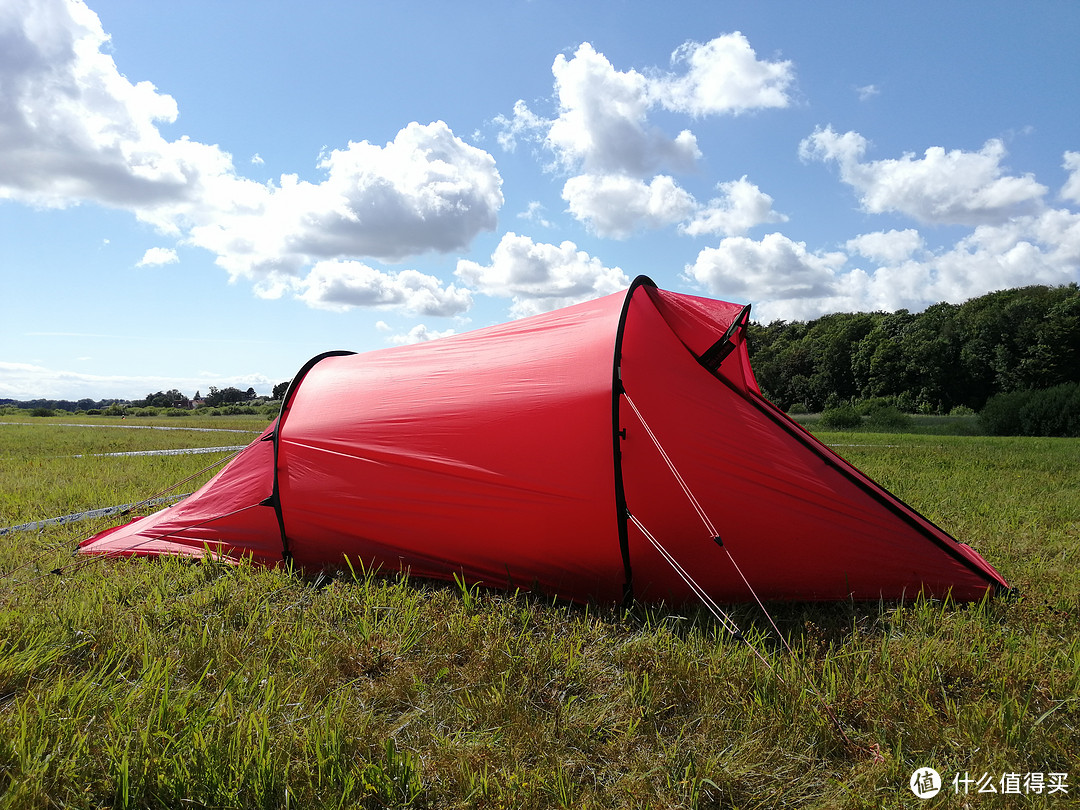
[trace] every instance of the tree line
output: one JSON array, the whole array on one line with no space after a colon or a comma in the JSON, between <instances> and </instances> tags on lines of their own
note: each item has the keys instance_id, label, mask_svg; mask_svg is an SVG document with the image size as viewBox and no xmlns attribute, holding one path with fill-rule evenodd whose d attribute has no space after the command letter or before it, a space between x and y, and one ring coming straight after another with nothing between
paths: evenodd
<instances>
[{"instance_id":1,"label":"tree line","mask_svg":"<svg viewBox=\"0 0 1080 810\"><path fill-rule=\"evenodd\" d=\"M120 399L100 399L84 398L76 401L60 399L48 399L42 398L31 400L0 399L0 407L77 412L82 412L130 407L139 408L189 409L197 407L216 407L245 404L261 399L253 387L243 390L230 386L221 389L211 385L204 396L199 390L190 398L178 389L148 393L145 398L132 400ZM288 386L287 382L274 386L272 400L279 400Z\"/></svg>"},{"instance_id":2,"label":"tree line","mask_svg":"<svg viewBox=\"0 0 1080 810\"><path fill-rule=\"evenodd\" d=\"M747 338L752 364L764 395L784 410L817 411L879 398L906 412L947 414L960 407L980 411L995 394L1044 389L1080 381L1080 287L1075 283L1064 286L1032 286L995 292L959 304L939 303L918 314L910 311L830 314L813 320L749 325Z\"/></svg>"},{"instance_id":3,"label":"tree line","mask_svg":"<svg viewBox=\"0 0 1080 810\"><path fill-rule=\"evenodd\" d=\"M750 322L747 337L752 365L765 396L785 410L817 411L878 399L906 412L947 414L960 407L980 412L992 396L1080 383L1080 287L1075 283L1063 286L1032 286L995 292L959 304L937 303L919 314L910 311L830 314L810 321L776 321L766 325ZM215 406L247 403L257 398L254 389L210 388L204 397L199 391L190 399L176 389L148 394L144 400L35 400L24 402L0 399L0 406L39 407L73 411L119 405L172 408L200 405ZM274 386L271 400L281 400L289 386L287 381Z\"/></svg>"}]
</instances>

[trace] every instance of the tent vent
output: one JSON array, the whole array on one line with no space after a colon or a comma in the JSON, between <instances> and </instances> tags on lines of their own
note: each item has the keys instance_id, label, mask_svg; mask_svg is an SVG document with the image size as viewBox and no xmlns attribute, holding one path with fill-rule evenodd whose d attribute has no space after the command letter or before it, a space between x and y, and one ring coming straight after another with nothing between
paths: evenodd
<instances>
[{"instance_id":1,"label":"tent vent","mask_svg":"<svg viewBox=\"0 0 1080 810\"><path fill-rule=\"evenodd\" d=\"M739 331L744 330L748 324L751 305L747 304L728 327L723 336L698 357L698 362L713 373L717 371L726 357L736 348L735 334Z\"/></svg>"}]
</instances>

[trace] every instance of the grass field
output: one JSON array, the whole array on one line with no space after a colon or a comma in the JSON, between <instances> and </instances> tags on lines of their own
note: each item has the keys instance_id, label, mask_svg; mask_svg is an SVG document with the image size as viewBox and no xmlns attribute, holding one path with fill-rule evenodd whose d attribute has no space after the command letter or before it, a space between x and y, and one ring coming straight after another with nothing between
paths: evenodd
<instances>
[{"instance_id":1,"label":"grass field","mask_svg":"<svg viewBox=\"0 0 1080 810\"><path fill-rule=\"evenodd\" d=\"M376 576L359 569L317 582L284 571L167 561L88 561L71 556L75 542L124 518L113 517L0 536L0 808L209 807L747 808L1070 807L1080 795L1080 441L822 432L821 439L942 527L980 551L1022 593L1018 599L959 606L926 600L913 604L770 605L791 653L756 608L734 605L732 614L756 649L730 638L698 610L638 609L628 614L610 606L575 607L550 599ZM194 474L178 491L192 491L210 472L199 472L228 452L167 456L105 456L93 454L245 444L267 425L262 418L128 420L0 417L0 528L149 497ZM922 803L907 787L913 772L930 766L946 783L936 798ZM140 426L228 428L246 433L125 429L133 421Z\"/></svg>"}]
</instances>

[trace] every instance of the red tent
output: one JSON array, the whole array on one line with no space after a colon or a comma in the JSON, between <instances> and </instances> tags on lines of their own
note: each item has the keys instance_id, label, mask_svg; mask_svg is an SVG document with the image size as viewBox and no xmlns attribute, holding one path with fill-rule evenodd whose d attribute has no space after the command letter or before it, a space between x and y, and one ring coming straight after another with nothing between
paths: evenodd
<instances>
[{"instance_id":1,"label":"red tent","mask_svg":"<svg viewBox=\"0 0 1080 810\"><path fill-rule=\"evenodd\" d=\"M419 577L452 578L503 588L534 588L578 600L687 600L697 586L716 600L772 599L893 599L925 593L968 600L1009 586L982 558L860 473L762 397L750 367L744 336L749 307L660 290L641 277L627 291L549 313L431 342L358 354L335 352L316 357L293 379L277 421L205 486L180 504L97 535L81 544L81 553L114 555L213 554L274 564L290 559L302 567L340 566L345 558Z\"/></svg>"}]
</instances>

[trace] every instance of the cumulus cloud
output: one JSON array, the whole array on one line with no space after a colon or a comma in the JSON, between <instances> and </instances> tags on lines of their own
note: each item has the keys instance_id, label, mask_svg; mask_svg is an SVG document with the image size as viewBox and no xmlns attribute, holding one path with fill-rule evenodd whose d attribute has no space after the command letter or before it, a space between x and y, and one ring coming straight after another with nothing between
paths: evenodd
<instances>
[{"instance_id":1,"label":"cumulus cloud","mask_svg":"<svg viewBox=\"0 0 1080 810\"><path fill-rule=\"evenodd\" d=\"M919 232L913 229L906 229L902 231L892 230L885 232L877 232L862 234L847 241L845 247L851 253L857 253L867 258L887 264L894 264L909 259L913 253L923 248L924 242Z\"/></svg>"},{"instance_id":2,"label":"cumulus cloud","mask_svg":"<svg viewBox=\"0 0 1080 810\"><path fill-rule=\"evenodd\" d=\"M277 275L297 275L302 267L316 260L365 256L392 262L429 251L447 252L465 248L479 232L494 229L503 199L500 178L491 155L460 140L443 121L424 126L414 122L400 131L394 140L381 147L362 141L324 155L317 166L326 172L326 179L319 183L304 182L294 175L282 176L280 186L262 187L260 192L209 223L191 228L191 242L216 252L219 264L234 277L258 278Z\"/></svg>"},{"instance_id":3,"label":"cumulus cloud","mask_svg":"<svg viewBox=\"0 0 1080 810\"><path fill-rule=\"evenodd\" d=\"M275 184L264 185L237 175L232 156L217 147L182 138L170 141L163 137L157 126L178 120L178 103L148 82L133 83L123 76L106 50L109 39L96 15L80 0L13 0L0 6L0 88L0 197L38 206L62 207L86 201L129 211L161 232L215 253L217 262L234 278L250 279L260 295L280 294L309 267L322 260L372 258L392 262L430 251L462 250L481 231L493 229L503 200L500 178L491 155L460 140L444 122L407 125L384 147L358 141L322 154L317 163L325 178L314 184L286 174Z\"/></svg>"},{"instance_id":4,"label":"cumulus cloud","mask_svg":"<svg viewBox=\"0 0 1080 810\"><path fill-rule=\"evenodd\" d=\"M857 132L836 133L830 126L816 131L800 143L799 154L805 160L833 161L838 164L841 179L859 192L862 208L870 213L896 212L910 216L923 223L973 225L1001 223L1010 217L1038 211L1047 189L1030 175L1019 176L1007 175L1002 165L1006 150L1001 140L991 139L978 152L948 151L941 147L928 147L921 159L908 152L898 159L863 161L869 143Z\"/></svg>"},{"instance_id":5,"label":"cumulus cloud","mask_svg":"<svg viewBox=\"0 0 1080 810\"><path fill-rule=\"evenodd\" d=\"M1061 190L1060 194L1063 199L1077 203L1080 203L1080 152L1074 152L1070 151L1064 153L1063 162L1063 167L1069 174L1067 181Z\"/></svg>"},{"instance_id":6,"label":"cumulus cloud","mask_svg":"<svg viewBox=\"0 0 1080 810\"><path fill-rule=\"evenodd\" d=\"M696 117L721 114L735 115L756 109L787 106L794 73L790 61L760 61L744 36L736 31L705 43L687 42L672 53L672 69L619 70L589 43L582 43L570 57L560 54L554 62L556 116L545 120L519 99L511 117L497 117L500 144L511 150L526 136L544 145L555 158L554 165L571 174L562 191L570 213L598 235L624 239L637 230L683 223L686 234L743 233L755 223L783 221L771 212L771 199L741 181L720 187L725 196L703 207L667 173L693 170L701 155L695 135L687 128L670 135L651 122L650 113L659 108ZM758 194L752 202L745 196L750 187Z\"/></svg>"},{"instance_id":7,"label":"cumulus cloud","mask_svg":"<svg viewBox=\"0 0 1080 810\"><path fill-rule=\"evenodd\" d=\"M745 235L751 228L762 224L788 221L787 217L773 210L773 198L763 192L744 175L738 180L717 184L721 195L696 211L691 220L680 228L683 232L693 236L716 234L727 236Z\"/></svg>"},{"instance_id":8,"label":"cumulus cloud","mask_svg":"<svg viewBox=\"0 0 1080 810\"><path fill-rule=\"evenodd\" d=\"M745 37L736 31L705 43L687 42L672 54L672 64L682 72L619 70L589 43L582 43L570 59L560 53L552 65L558 114L551 120L544 119L520 100L514 105L513 117L497 117L503 148L512 148L523 134L541 138L563 167L589 174L624 174L643 178L662 169L688 170L701 155L694 134L685 129L671 136L649 122L649 112L657 107L694 116L741 113L755 109L786 106L789 102L787 91L795 76L790 62L759 61Z\"/></svg>"},{"instance_id":9,"label":"cumulus cloud","mask_svg":"<svg viewBox=\"0 0 1080 810\"><path fill-rule=\"evenodd\" d=\"M84 200L151 213L156 207L191 200L203 174L219 172L227 157L217 147L163 139L156 125L175 121L179 112L175 100L147 81L133 83L119 73L112 57L103 51L109 39L96 15L79 0L13 0L0 7L0 79L0 150L6 158L0 163L0 197L45 207L64 207Z\"/></svg>"},{"instance_id":10,"label":"cumulus cloud","mask_svg":"<svg viewBox=\"0 0 1080 810\"><path fill-rule=\"evenodd\" d=\"M617 71L604 55L597 53L589 43L583 43L570 60L560 53L552 66L559 104L559 115L548 127L546 142L565 166L581 166L586 173L603 173L616 172L644 176L663 166L686 169L692 167L700 155L695 137L685 129L672 139L648 121L648 112L653 103L649 79L635 70Z\"/></svg>"},{"instance_id":11,"label":"cumulus cloud","mask_svg":"<svg viewBox=\"0 0 1080 810\"><path fill-rule=\"evenodd\" d=\"M457 277L485 295L512 298L511 313L516 317L531 315L613 293L628 286L630 281L622 269L605 267L598 259L579 249L573 242L565 241L559 245L535 243L528 237L509 232L502 237L487 266L468 260L459 260L455 273Z\"/></svg>"},{"instance_id":12,"label":"cumulus cloud","mask_svg":"<svg viewBox=\"0 0 1080 810\"><path fill-rule=\"evenodd\" d=\"M389 273L382 272L357 261L328 260L317 263L303 280L297 282L298 297L312 307L337 311L344 311L358 307L387 309L394 308L421 315L436 316L451 316L467 311L472 303L471 293L452 284L446 285L438 278L412 270Z\"/></svg>"},{"instance_id":13,"label":"cumulus cloud","mask_svg":"<svg viewBox=\"0 0 1080 810\"><path fill-rule=\"evenodd\" d=\"M757 241L742 237L724 238L717 247L702 250L694 263L686 268L687 278L718 297L752 300L759 320L812 318L834 311L920 310L937 301L961 302L989 291L1033 284L1059 285L1075 282L1080 258L1080 214L1064 210L1048 210L1039 214L1016 217L1003 224L981 225L950 247L936 251L929 251L916 230L865 233L845 242L845 251L815 251L776 232Z\"/></svg>"},{"instance_id":14,"label":"cumulus cloud","mask_svg":"<svg viewBox=\"0 0 1080 810\"><path fill-rule=\"evenodd\" d=\"M685 65L687 71L681 75L658 76L653 80L652 93L665 108L698 116L723 113L738 114L757 109L786 107L790 102L788 91L794 80L793 64L789 61L760 61L743 33L735 32L714 39L706 43L686 42L672 54L672 65Z\"/></svg>"},{"instance_id":15,"label":"cumulus cloud","mask_svg":"<svg viewBox=\"0 0 1080 810\"><path fill-rule=\"evenodd\" d=\"M1064 210L1050 210L1038 215L1018 217L1002 225L982 225L933 260L933 286L922 294L933 300L961 300L986 291L1035 284L1059 285L1076 281L1080 258L1080 214Z\"/></svg>"},{"instance_id":16,"label":"cumulus cloud","mask_svg":"<svg viewBox=\"0 0 1080 810\"><path fill-rule=\"evenodd\" d=\"M670 176L658 175L648 183L629 176L617 174L599 175L585 174L570 178L565 184L562 195L569 205L569 211L598 235L624 239L640 228L658 228L681 221L693 213L696 207L693 196L678 186Z\"/></svg>"},{"instance_id":17,"label":"cumulus cloud","mask_svg":"<svg viewBox=\"0 0 1080 810\"><path fill-rule=\"evenodd\" d=\"M832 292L838 272L847 258L841 253L816 254L808 250L805 243L793 241L779 233L771 233L758 242L745 237L729 237L722 240L717 247L701 250L694 264L686 268L688 277L719 296L756 300L816 298L827 296Z\"/></svg>"},{"instance_id":18,"label":"cumulus cloud","mask_svg":"<svg viewBox=\"0 0 1080 810\"><path fill-rule=\"evenodd\" d=\"M147 266L157 266L169 264L173 264L179 262L179 258L175 250L170 248L155 247L147 250L142 257L135 265L140 267Z\"/></svg>"},{"instance_id":19,"label":"cumulus cloud","mask_svg":"<svg viewBox=\"0 0 1080 810\"><path fill-rule=\"evenodd\" d=\"M394 345L406 345L429 341L450 336L456 333L454 329L449 329L440 331L431 329L427 326L423 324L418 324L410 329L406 334L401 334L390 337L387 341Z\"/></svg>"}]
</instances>

